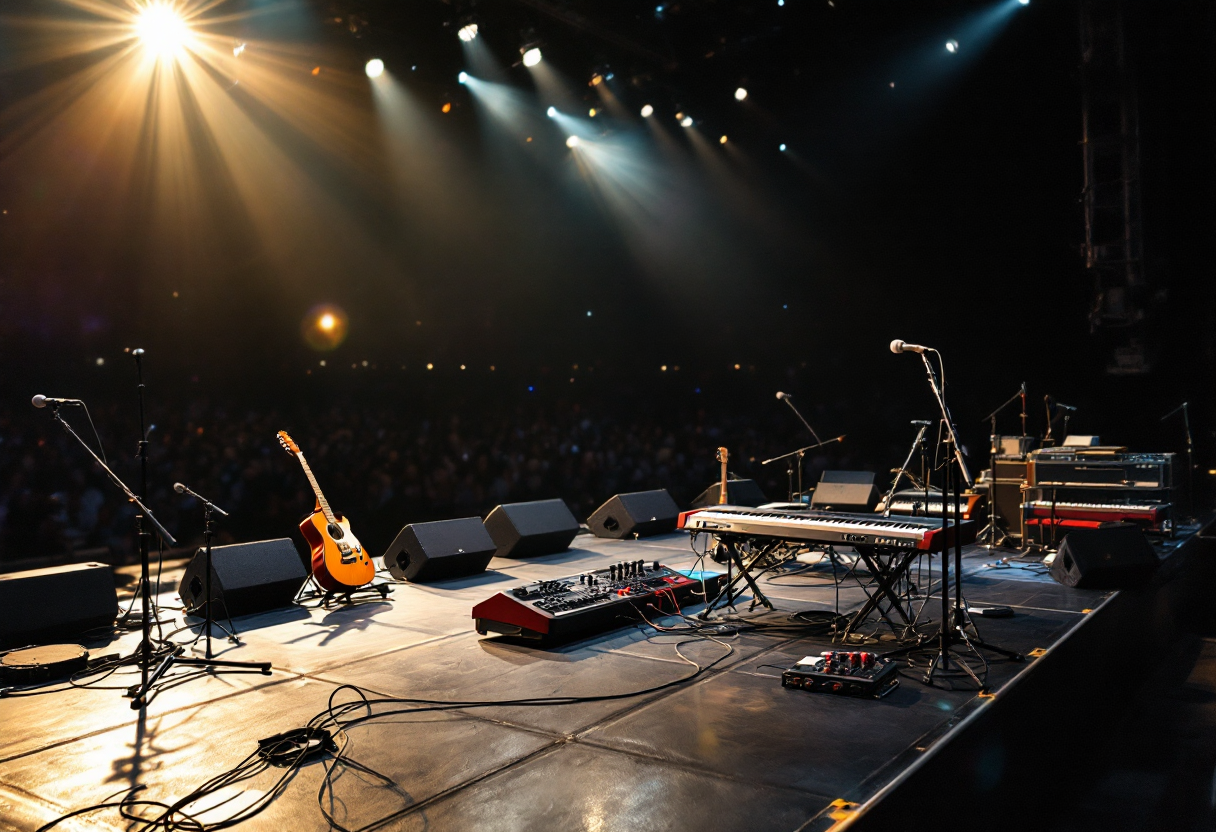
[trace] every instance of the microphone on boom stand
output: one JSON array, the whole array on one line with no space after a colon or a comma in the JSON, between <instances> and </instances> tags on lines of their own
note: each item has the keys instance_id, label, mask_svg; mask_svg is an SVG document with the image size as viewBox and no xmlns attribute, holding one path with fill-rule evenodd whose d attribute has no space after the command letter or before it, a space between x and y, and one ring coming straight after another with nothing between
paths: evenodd
<instances>
[{"instance_id":1,"label":"microphone on boom stand","mask_svg":"<svg viewBox=\"0 0 1216 832\"><path fill-rule=\"evenodd\" d=\"M785 402L791 409L808 430L817 443L822 443L821 439L807 421L793 404L791 394L779 391L775 394L777 399Z\"/></svg>"},{"instance_id":2,"label":"microphone on boom stand","mask_svg":"<svg viewBox=\"0 0 1216 832\"><path fill-rule=\"evenodd\" d=\"M49 397L41 394L37 394L32 397L31 402L34 407L40 409L45 408L48 404L53 407L63 405L83 405L82 399L60 398Z\"/></svg>"}]
</instances>

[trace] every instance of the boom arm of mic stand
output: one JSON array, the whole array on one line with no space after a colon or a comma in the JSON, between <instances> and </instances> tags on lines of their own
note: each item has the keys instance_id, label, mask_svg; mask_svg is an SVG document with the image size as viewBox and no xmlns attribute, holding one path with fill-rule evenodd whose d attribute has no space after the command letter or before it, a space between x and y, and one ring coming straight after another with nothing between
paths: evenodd
<instances>
[{"instance_id":1,"label":"boom arm of mic stand","mask_svg":"<svg viewBox=\"0 0 1216 832\"><path fill-rule=\"evenodd\" d=\"M988 421L994 418L1003 410L1022 396L1022 392L1020 388L1012 397L1002 404L982 420L980 421Z\"/></svg>"},{"instance_id":2,"label":"boom arm of mic stand","mask_svg":"<svg viewBox=\"0 0 1216 832\"><path fill-rule=\"evenodd\" d=\"M786 395L782 400L792 409L819 445L825 444L820 439L814 430L807 421L793 404L791 400Z\"/></svg>"},{"instance_id":3,"label":"boom arm of mic stand","mask_svg":"<svg viewBox=\"0 0 1216 832\"><path fill-rule=\"evenodd\" d=\"M928 428L921 426L908 454L888 492L884 500L884 508L883 517L889 517L891 509L891 501L901 479L910 463L913 456L923 440L925 432Z\"/></svg>"},{"instance_id":4,"label":"boom arm of mic stand","mask_svg":"<svg viewBox=\"0 0 1216 832\"><path fill-rule=\"evenodd\" d=\"M830 439L813 444L779 456L762 461L760 465L765 465L795 456L803 454L807 451L813 449L829 444L843 441L846 435L841 435Z\"/></svg>"},{"instance_id":5,"label":"boom arm of mic stand","mask_svg":"<svg viewBox=\"0 0 1216 832\"><path fill-rule=\"evenodd\" d=\"M967 466L959 444L955 427L944 398L943 393L930 363L926 355L921 352L921 357L924 364L929 382L942 414L960 471L968 488L972 488L974 483Z\"/></svg>"},{"instance_id":6,"label":"boom arm of mic stand","mask_svg":"<svg viewBox=\"0 0 1216 832\"><path fill-rule=\"evenodd\" d=\"M67 433L79 443L89 454L114 484L122 490L130 501L134 503L149 521L162 539L170 546L176 545L176 541L162 525L156 519L152 513L121 479L117 476L79 436L59 413L59 408L55 407L53 413L56 420L63 426Z\"/></svg>"}]
</instances>

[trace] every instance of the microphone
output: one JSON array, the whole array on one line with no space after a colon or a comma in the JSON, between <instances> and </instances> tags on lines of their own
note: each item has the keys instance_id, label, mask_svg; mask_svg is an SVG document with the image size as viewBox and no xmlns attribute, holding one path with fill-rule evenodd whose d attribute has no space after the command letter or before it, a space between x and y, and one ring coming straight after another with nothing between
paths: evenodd
<instances>
[{"instance_id":1,"label":"microphone","mask_svg":"<svg viewBox=\"0 0 1216 832\"><path fill-rule=\"evenodd\" d=\"M174 491L180 494L184 494L188 491L187 487L183 484L179 482L175 482L173 486Z\"/></svg>"},{"instance_id":2,"label":"microphone","mask_svg":"<svg viewBox=\"0 0 1216 832\"><path fill-rule=\"evenodd\" d=\"M912 420L911 423L913 425L926 427L931 426L932 422L928 420Z\"/></svg>"},{"instance_id":3,"label":"microphone","mask_svg":"<svg viewBox=\"0 0 1216 832\"><path fill-rule=\"evenodd\" d=\"M1062 403L1056 402L1055 405L1056 409L1060 410L1064 410L1072 412L1076 412L1078 407L1067 405Z\"/></svg>"},{"instance_id":4,"label":"microphone","mask_svg":"<svg viewBox=\"0 0 1216 832\"><path fill-rule=\"evenodd\" d=\"M776 398L779 400L783 400L792 399L793 397L792 395L781 391L776 392Z\"/></svg>"},{"instance_id":5,"label":"microphone","mask_svg":"<svg viewBox=\"0 0 1216 832\"><path fill-rule=\"evenodd\" d=\"M932 351L932 349L921 345L907 343L902 340L897 339L890 342L890 348L891 352L897 354L905 352L913 352L921 354L927 351Z\"/></svg>"},{"instance_id":6,"label":"microphone","mask_svg":"<svg viewBox=\"0 0 1216 832\"><path fill-rule=\"evenodd\" d=\"M132 356L138 358L144 355L145 351L141 348L136 348L131 351Z\"/></svg>"},{"instance_id":7,"label":"microphone","mask_svg":"<svg viewBox=\"0 0 1216 832\"><path fill-rule=\"evenodd\" d=\"M39 394L32 397L31 402L33 406L40 409L44 408L49 404L53 406L78 404L82 404L81 400L77 399L59 398L49 397Z\"/></svg>"}]
</instances>

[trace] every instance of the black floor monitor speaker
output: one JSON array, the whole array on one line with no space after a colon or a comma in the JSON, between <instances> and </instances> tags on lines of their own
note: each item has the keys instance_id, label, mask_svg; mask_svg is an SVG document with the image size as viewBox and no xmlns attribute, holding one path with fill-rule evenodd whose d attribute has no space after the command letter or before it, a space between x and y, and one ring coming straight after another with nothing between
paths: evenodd
<instances>
[{"instance_id":1,"label":"black floor monitor speaker","mask_svg":"<svg viewBox=\"0 0 1216 832\"><path fill-rule=\"evenodd\" d=\"M1058 582L1070 587L1112 589L1139 586L1149 579L1159 563L1156 553L1138 526L1130 523L1120 523L1097 529L1073 529L1066 534L1050 567L1051 576Z\"/></svg>"},{"instance_id":2,"label":"black floor monitor speaker","mask_svg":"<svg viewBox=\"0 0 1216 832\"><path fill-rule=\"evenodd\" d=\"M735 506L742 506L755 507L767 503L768 499L755 481L751 479L737 479L727 481L727 504ZM692 503L692 507L697 508L719 504L721 486L720 482L707 487Z\"/></svg>"},{"instance_id":3,"label":"black floor monitor speaker","mask_svg":"<svg viewBox=\"0 0 1216 832\"><path fill-rule=\"evenodd\" d=\"M485 571L497 548L479 517L411 524L404 527L390 546L384 557L385 564L395 579L415 582L425 582L464 576Z\"/></svg>"},{"instance_id":4,"label":"black floor monitor speaker","mask_svg":"<svg viewBox=\"0 0 1216 832\"><path fill-rule=\"evenodd\" d=\"M112 569L107 564L85 563L37 569L0 575L0 643L8 646L47 642L113 623L117 617L118 605Z\"/></svg>"},{"instance_id":5,"label":"black floor monitor speaker","mask_svg":"<svg viewBox=\"0 0 1216 832\"><path fill-rule=\"evenodd\" d=\"M642 537L675 531L680 509L665 488L651 491L617 494L602 505L588 518L587 525L596 537L622 539L634 536Z\"/></svg>"},{"instance_id":6,"label":"black floor monitor speaker","mask_svg":"<svg viewBox=\"0 0 1216 832\"><path fill-rule=\"evenodd\" d=\"M212 547L212 596L215 600L213 618L244 615L290 606L309 574L293 541L287 538ZM204 608L206 592L206 554L200 547L190 561L179 584L178 592L187 613L196 614Z\"/></svg>"},{"instance_id":7,"label":"black floor monitor speaker","mask_svg":"<svg viewBox=\"0 0 1216 832\"><path fill-rule=\"evenodd\" d=\"M496 546L495 557L518 558L555 554L567 550L579 530L579 523L562 499L545 500L498 505L486 518L483 525Z\"/></svg>"},{"instance_id":8,"label":"black floor monitor speaker","mask_svg":"<svg viewBox=\"0 0 1216 832\"><path fill-rule=\"evenodd\" d=\"M862 471L824 471L812 495L810 504L812 508L845 511L868 511L876 504L878 497L874 483L875 477L874 472Z\"/></svg>"}]
</instances>

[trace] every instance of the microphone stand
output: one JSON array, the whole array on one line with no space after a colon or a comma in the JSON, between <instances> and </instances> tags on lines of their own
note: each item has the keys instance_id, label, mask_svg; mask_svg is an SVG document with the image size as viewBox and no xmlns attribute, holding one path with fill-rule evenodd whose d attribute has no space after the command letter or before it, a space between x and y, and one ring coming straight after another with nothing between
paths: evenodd
<instances>
[{"instance_id":1,"label":"microphone stand","mask_svg":"<svg viewBox=\"0 0 1216 832\"><path fill-rule=\"evenodd\" d=\"M798 481L798 494L800 500L802 493L802 467L804 454L808 451L814 449L836 442L842 442L846 435L842 435L823 441L819 441L815 444L809 445L779 456L762 461L761 466L765 465L778 461L797 457Z\"/></svg>"},{"instance_id":2,"label":"microphone stand","mask_svg":"<svg viewBox=\"0 0 1216 832\"><path fill-rule=\"evenodd\" d=\"M126 695L130 697L132 710L141 710L150 700L149 693L158 680L175 664L191 667L202 667L210 669L228 668L233 671L254 670L270 675L270 663L252 663L211 660L208 644L208 656L204 659L184 657L182 645L175 645L153 672L149 673L153 658L151 638L151 612L152 605L150 581L148 535L143 529L142 522L145 516L153 523L164 542L171 546L177 543L151 515L142 502L130 495L140 510L136 517L136 523L141 563L140 591L142 598L143 631L140 652L141 683L128 689ZM131 351L136 363L140 426L140 437L137 454L140 460L141 474L141 489L146 500L147 490L147 468L148 446L144 401L145 386L142 371L143 349L136 349Z\"/></svg>"},{"instance_id":3,"label":"microphone stand","mask_svg":"<svg viewBox=\"0 0 1216 832\"><path fill-rule=\"evenodd\" d=\"M811 434L815 441L821 444L825 444L820 439L814 430L794 405L789 394L784 394L781 398L789 406Z\"/></svg>"},{"instance_id":4,"label":"microphone stand","mask_svg":"<svg viewBox=\"0 0 1216 832\"><path fill-rule=\"evenodd\" d=\"M1193 439L1189 423L1189 402L1183 402L1180 406L1163 416L1160 421L1164 422L1181 410L1185 434L1188 480L1187 492L1188 496L1188 519L1193 520L1195 516L1194 509L1194 488Z\"/></svg>"},{"instance_id":5,"label":"microphone stand","mask_svg":"<svg viewBox=\"0 0 1216 832\"><path fill-rule=\"evenodd\" d=\"M957 440L957 433L941 386L927 357L922 351L921 356L932 391L938 404L946 431L946 443L949 447L942 478L942 555L941 620L937 650L922 679L925 684L932 685L936 675L962 672L976 684L981 692L986 691L986 684L962 658L954 656L957 670L951 670L952 648L960 646L978 658L986 671L987 661L979 651L983 649L998 653L1014 661L1025 660L1020 653L993 645L981 639L978 630L963 606L962 591L962 538L958 531L961 520L961 485L956 482L956 476L971 487L972 482ZM933 640L933 636L922 636L910 645L882 654L884 658L911 653L922 649ZM954 608L952 612L950 600L950 545L954 546ZM951 530L949 501L953 491L955 525ZM976 634L970 635L968 628Z\"/></svg>"},{"instance_id":6,"label":"microphone stand","mask_svg":"<svg viewBox=\"0 0 1216 832\"><path fill-rule=\"evenodd\" d=\"M905 460L898 471L894 480L884 499L884 506L883 517L890 517L891 503L894 494L912 459L916 452L922 445L928 423L921 426ZM928 510L928 485L926 480L925 484L926 514Z\"/></svg>"},{"instance_id":7,"label":"microphone stand","mask_svg":"<svg viewBox=\"0 0 1216 832\"><path fill-rule=\"evenodd\" d=\"M1020 390L983 419L990 422L990 470L991 478L987 497L988 507L988 522L977 538L987 538L987 542L983 545L991 551L1003 545L1009 537L1008 532L999 525L995 506L997 438L997 415L1020 397L1023 403L1022 415L1023 436L1025 432L1025 383Z\"/></svg>"},{"instance_id":8,"label":"microphone stand","mask_svg":"<svg viewBox=\"0 0 1216 832\"><path fill-rule=\"evenodd\" d=\"M225 612L230 629L225 628L214 620L212 605L213 600L212 583L212 555L213 511L225 516L230 516L227 512L192 490L179 483L181 493L195 497L203 504L204 513L205 586L204 591L206 600L205 605L206 610L204 626L191 644L196 643L200 637L206 636L205 651L205 658L209 660L213 657L211 642L213 625L218 625L228 636L228 640L234 644L239 644L235 627L225 605ZM253 667L261 667L255 663L241 663Z\"/></svg>"}]
</instances>

